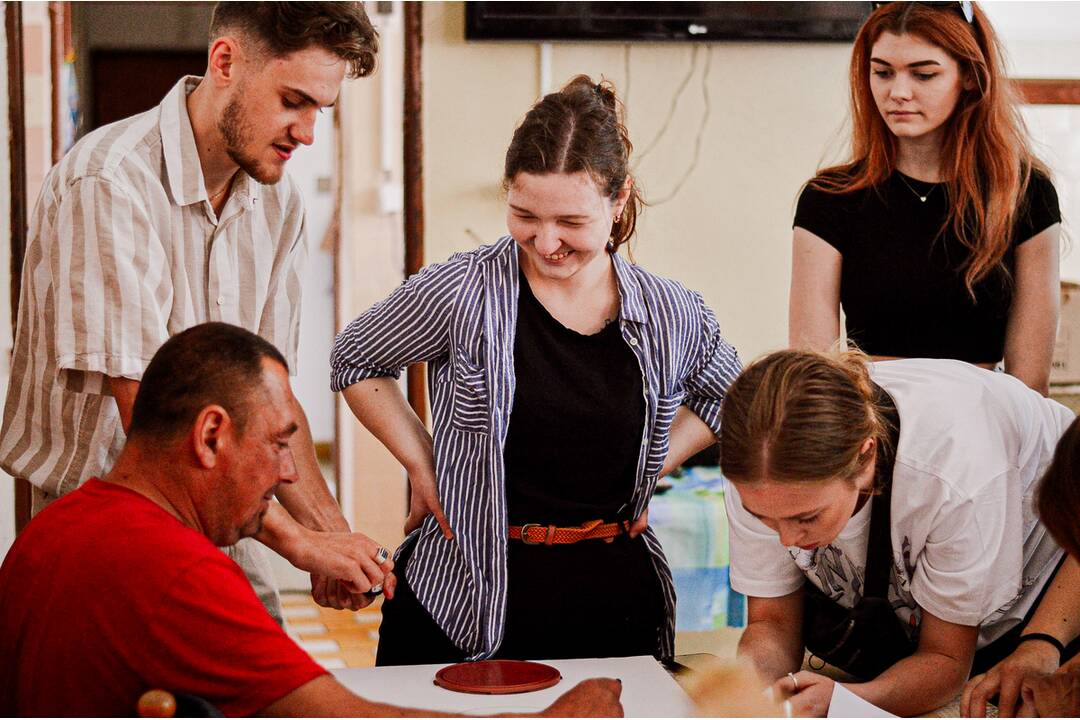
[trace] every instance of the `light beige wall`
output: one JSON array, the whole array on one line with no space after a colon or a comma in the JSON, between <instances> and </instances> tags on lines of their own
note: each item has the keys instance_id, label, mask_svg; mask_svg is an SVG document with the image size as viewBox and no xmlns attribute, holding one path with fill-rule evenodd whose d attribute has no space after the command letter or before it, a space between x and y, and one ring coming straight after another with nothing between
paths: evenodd
<instances>
[{"instance_id":1,"label":"light beige wall","mask_svg":"<svg viewBox=\"0 0 1080 720\"><path fill-rule=\"evenodd\" d=\"M637 177L648 198L663 200L692 163L695 137L704 112L703 85L708 91L710 108L697 167L675 197L645 210L633 254L643 266L700 291L716 313L724 333L746 359L785 344L792 216L798 189L825 157L836 158L845 148L847 45L798 43L644 44L556 43L553 48L552 81L556 88L578 72L611 79L627 101L629 131L639 152L650 146L664 123L677 88L696 58L695 68L666 132L638 166ZM538 97L538 45L523 43L467 43L463 40L464 5L456 3L425 3L424 29L426 258L430 262L444 259L452 253L492 241L506 232L499 184L504 153L515 125Z\"/></svg>"},{"instance_id":2,"label":"light beige wall","mask_svg":"<svg viewBox=\"0 0 1080 720\"><path fill-rule=\"evenodd\" d=\"M400 17L379 19L380 45L379 71L374 77L345 82L339 103L342 130L339 136L344 157L344 191L341 234L338 262L337 304L338 330L364 310L390 293L404 278L404 266L401 213L380 213L378 197L380 183L401 178L401 111L402 83ZM336 400L338 453L341 472L341 504L352 526L391 548L403 539L402 527L406 513L406 477L402 468L388 451L358 423L339 394ZM379 133L383 131L390 133L393 161L389 178L382 176ZM389 82L390 114L386 129L382 127L380 83Z\"/></svg>"},{"instance_id":3,"label":"light beige wall","mask_svg":"<svg viewBox=\"0 0 1080 720\"><path fill-rule=\"evenodd\" d=\"M981 7L987 15L1004 45L1010 64L1010 74L1015 77L1080 78L1080 4L1067 0L1041 0L1037 2L995 1L981 3Z\"/></svg>"}]
</instances>

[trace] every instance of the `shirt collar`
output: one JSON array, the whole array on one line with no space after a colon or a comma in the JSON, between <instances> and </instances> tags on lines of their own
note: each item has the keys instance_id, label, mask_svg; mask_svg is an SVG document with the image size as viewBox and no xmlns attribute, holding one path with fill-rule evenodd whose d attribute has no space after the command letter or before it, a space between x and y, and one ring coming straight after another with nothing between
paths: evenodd
<instances>
[{"instance_id":1,"label":"shirt collar","mask_svg":"<svg viewBox=\"0 0 1080 720\"><path fill-rule=\"evenodd\" d=\"M636 273L634 273L631 264L617 253L613 253L612 258L615 269L620 296L620 316L625 320L641 324L648 323L644 293ZM512 253L511 271L517 276L517 260L519 251L516 243L511 236L506 236L501 242L496 244L497 252L506 249Z\"/></svg>"},{"instance_id":2,"label":"shirt collar","mask_svg":"<svg viewBox=\"0 0 1080 720\"><path fill-rule=\"evenodd\" d=\"M631 264L615 251L612 256L619 288L621 307L621 315L626 320L641 324L647 323L648 319L644 294L637 274L633 272Z\"/></svg>"},{"instance_id":3,"label":"shirt collar","mask_svg":"<svg viewBox=\"0 0 1080 720\"><path fill-rule=\"evenodd\" d=\"M184 76L176 83L159 105L160 111L159 125L169 189L174 202L180 206L209 201L187 105L187 97L198 85L202 78L198 76ZM252 207L260 192L259 184L245 172L240 170L234 184L232 195L240 200L245 207Z\"/></svg>"}]
</instances>

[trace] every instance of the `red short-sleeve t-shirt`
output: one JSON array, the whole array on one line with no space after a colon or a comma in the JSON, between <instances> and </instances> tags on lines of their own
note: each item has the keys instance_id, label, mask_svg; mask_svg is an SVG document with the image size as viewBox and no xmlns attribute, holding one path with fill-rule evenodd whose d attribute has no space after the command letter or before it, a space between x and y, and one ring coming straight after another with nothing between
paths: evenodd
<instances>
[{"instance_id":1,"label":"red short-sleeve t-shirt","mask_svg":"<svg viewBox=\"0 0 1080 720\"><path fill-rule=\"evenodd\" d=\"M0 568L0 693L0 716L84 715L91 716L133 715L139 695L153 687L201 696L229 716L251 715L325 672L268 616L240 568L201 534L185 526L143 495L94 478L41 512L20 535Z\"/></svg>"}]
</instances>

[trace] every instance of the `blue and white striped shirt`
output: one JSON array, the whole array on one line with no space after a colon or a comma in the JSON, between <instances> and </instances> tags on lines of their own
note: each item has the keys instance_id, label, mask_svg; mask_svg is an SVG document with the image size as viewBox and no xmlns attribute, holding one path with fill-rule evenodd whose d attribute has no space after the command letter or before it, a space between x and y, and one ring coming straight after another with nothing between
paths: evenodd
<instances>
[{"instance_id":1,"label":"blue and white striped shirt","mask_svg":"<svg viewBox=\"0 0 1080 720\"><path fill-rule=\"evenodd\" d=\"M507 235L495 244L452 256L447 262L427 267L352 322L337 336L331 360L331 384L334 392L372 377L397 377L404 365L428 361L437 489L455 538L446 541L432 516L406 540L418 542L405 572L417 597L448 637L474 660L492 656L502 641L506 603L508 530L503 451L515 390L513 351L518 307L518 253L515 241ZM641 365L646 403L646 419L637 467L633 517L646 510L668 451L670 426L679 406L684 404L718 434L722 398L741 368L735 349L721 337L715 317L699 295L631 264L616 254L613 258L620 295L620 325L623 336ZM649 529L643 534L663 587L668 621L658 637L658 653L669 658L674 652L675 598L670 571L656 535Z\"/></svg>"}]
</instances>

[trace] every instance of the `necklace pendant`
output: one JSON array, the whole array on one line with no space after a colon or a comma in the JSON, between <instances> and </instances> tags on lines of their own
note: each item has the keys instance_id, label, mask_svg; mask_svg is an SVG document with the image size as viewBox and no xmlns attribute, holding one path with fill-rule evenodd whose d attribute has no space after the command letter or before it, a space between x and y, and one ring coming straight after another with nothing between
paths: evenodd
<instances>
[{"instance_id":1,"label":"necklace pendant","mask_svg":"<svg viewBox=\"0 0 1080 720\"><path fill-rule=\"evenodd\" d=\"M920 201L924 203L926 202L928 196L919 196Z\"/></svg>"}]
</instances>

